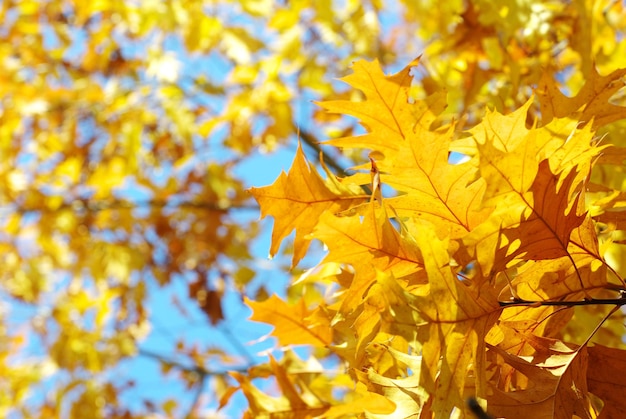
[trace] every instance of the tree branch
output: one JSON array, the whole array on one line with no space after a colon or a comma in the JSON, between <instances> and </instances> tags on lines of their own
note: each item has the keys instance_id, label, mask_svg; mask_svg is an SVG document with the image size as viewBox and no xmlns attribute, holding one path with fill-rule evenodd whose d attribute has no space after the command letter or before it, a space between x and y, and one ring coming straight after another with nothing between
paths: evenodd
<instances>
[{"instance_id":1,"label":"tree branch","mask_svg":"<svg viewBox=\"0 0 626 419\"><path fill-rule=\"evenodd\" d=\"M495 419L490 415L481 407L476 398L472 397L470 397L467 401L466 403L470 410L476 417L478 419Z\"/></svg>"},{"instance_id":2,"label":"tree branch","mask_svg":"<svg viewBox=\"0 0 626 419\"><path fill-rule=\"evenodd\" d=\"M580 301L531 301L520 299L514 299L510 301L499 301L499 305L504 308L510 307L521 306L537 307L546 306L560 306L569 307L591 305L614 305L619 306L626 305L626 293L623 293L619 298L611 299L588 299Z\"/></svg>"},{"instance_id":3,"label":"tree branch","mask_svg":"<svg viewBox=\"0 0 626 419\"><path fill-rule=\"evenodd\" d=\"M194 411L195 411L199 404L200 398L206 384L206 376L200 376L200 380L196 388L196 391L188 412L184 417L187 419L192 419Z\"/></svg>"},{"instance_id":4,"label":"tree branch","mask_svg":"<svg viewBox=\"0 0 626 419\"><path fill-rule=\"evenodd\" d=\"M118 210L125 209L130 210L140 208L165 208L178 209L182 208L197 209L220 212L227 212L232 210L253 211L258 211L260 206L253 204L242 204L227 206L220 205L213 202L185 201L175 202L164 200L129 201L125 200L93 201L88 199L77 199L71 202L66 202L53 209L44 207L26 208L17 205L5 207L0 207L0 216L6 216L14 213L18 213L22 214L34 212L44 212L48 213L59 212L63 210L72 210L76 212L98 212L108 210Z\"/></svg>"},{"instance_id":5,"label":"tree branch","mask_svg":"<svg viewBox=\"0 0 626 419\"><path fill-rule=\"evenodd\" d=\"M218 329L223 335L236 349L242 356L248 360L249 365L253 365L255 363L252 355L248 350L232 333L227 327L219 327Z\"/></svg>"},{"instance_id":6,"label":"tree branch","mask_svg":"<svg viewBox=\"0 0 626 419\"><path fill-rule=\"evenodd\" d=\"M325 165L335 170L339 176L347 176L346 169L341 166L336 160L328 156L321 148L319 143L313 134L305 130L299 129L300 138L308 147L315 151L318 155L321 153L323 160ZM295 125L294 124L294 129L298 129Z\"/></svg>"},{"instance_id":7,"label":"tree branch","mask_svg":"<svg viewBox=\"0 0 626 419\"><path fill-rule=\"evenodd\" d=\"M175 368L189 372L193 372L198 374L202 378L210 376L226 376L230 372L239 372L244 373L248 370L249 366L220 370L212 370L208 369L203 366L195 364L193 365L186 365L179 361L173 359L161 354L144 349L138 349L138 355L150 358L169 365Z\"/></svg>"}]
</instances>

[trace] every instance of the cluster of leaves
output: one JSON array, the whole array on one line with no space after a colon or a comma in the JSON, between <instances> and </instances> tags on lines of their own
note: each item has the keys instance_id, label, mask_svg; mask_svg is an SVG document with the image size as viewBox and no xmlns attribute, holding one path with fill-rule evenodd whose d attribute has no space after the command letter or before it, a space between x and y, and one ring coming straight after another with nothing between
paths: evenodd
<instances>
[{"instance_id":1,"label":"cluster of leaves","mask_svg":"<svg viewBox=\"0 0 626 419\"><path fill-rule=\"evenodd\" d=\"M459 391L473 384L484 399L498 373L502 392L525 387L518 357L553 356L555 344L518 337L499 323L505 312L520 331L532 330L524 315L536 322L534 335L578 343L594 363L618 354L582 344L608 310L593 304L579 309L497 307L510 297L536 301L603 297L602 289L621 289L623 219L617 210L622 205L621 108L609 105L610 96L620 88L624 53L624 11L618 1L535 2L524 0L419 1L195 0L69 2L62 0L7 0L0 5L0 187L0 416L137 417L153 413L176 416L224 406L239 389L247 396L252 416L280 410L296 416L338 416L364 412L383 415L410 400L429 411L441 407L429 395L442 394L435 351L422 367L420 347L471 331L471 342L488 342L468 352L468 371L479 371L473 362L482 360L486 377L448 375ZM298 126L305 149L298 150L293 170L268 194L255 189L263 213L277 216L270 253L279 255L279 243L296 228L295 243L283 253L300 262L314 237L332 249L322 265L304 274L288 291L289 303L266 295L279 284L258 273L268 265L250 251L258 232L255 206L240 175L250 158L294 142ZM276 323L280 347L305 343L317 349L306 362L289 350L263 364L231 336L230 344L193 344L184 333L200 319L204 336L242 320L225 314L224 297L242 300L245 294L257 320ZM138 355L160 361L164 380L173 376L196 395L191 404L178 398L155 399L138 383L115 374ZM360 93L333 82L357 58L377 59L386 66L407 62L422 50L425 57L412 86L406 71L387 82L374 63L359 63L347 81L369 98L353 105ZM465 321L436 331L428 320L446 308L434 296L444 284L459 287L453 302L480 292L476 305L455 304L470 313ZM159 329L154 314L169 311L189 327L165 331L170 343L167 356L146 344ZM343 149L324 150L326 181L307 162L305 151L320 151L317 140L330 137ZM594 335L620 351L621 326L614 313ZM305 104L307 99L344 101L325 105L330 111L356 116L372 130L366 137L353 137L359 129L353 121ZM364 161L363 148L371 152L372 161L359 167L367 172L347 177L338 161ZM265 394L258 378L273 377L284 396L276 399ZM171 306L149 307L151 297L162 292L172 299ZM596 376L590 390L604 401L603 376ZM572 142L541 146L551 131ZM450 151L470 157L468 163L447 164ZM423 149L406 147L414 142L434 154L415 167ZM534 163L519 163L514 153L533 154ZM335 296L323 301L320 284L327 285ZM542 230L544 217L557 228L552 235ZM568 147L581 147L581 158L570 159ZM534 278L550 264L555 276ZM515 347L499 342L496 325ZM495 142L492 133L501 130L512 133ZM439 272L438 285L427 285L432 272ZM517 109L518 123L501 116ZM601 145L586 140L604 135L608 138ZM486 104L498 110L483 119ZM507 176L492 184L502 166ZM378 83L391 83L381 97ZM559 93L578 91L571 100ZM528 101L534 91L538 107ZM210 392L208 404L199 396Z\"/></svg>"},{"instance_id":2,"label":"cluster of leaves","mask_svg":"<svg viewBox=\"0 0 626 419\"><path fill-rule=\"evenodd\" d=\"M377 62L359 61L345 81L365 94L363 102L335 101L321 103L326 110L358 117L368 133L329 141L336 147L366 149L371 157L354 175L341 178L330 175L325 182L307 162L299 149L291 170L270 186L250 191L260 203L262 214L275 217L272 252L289 232L296 229L294 265L314 238L324 242L329 252L305 280L333 282L332 295L309 310L303 298L290 306L275 297L262 302L247 302L253 311L252 319L272 324L280 344L311 344L339 357L359 385L339 403L301 380L299 373L286 367L274 370L284 396L268 404L240 380L254 414L282 410L302 412L300 417L368 412L373 417L445 417L466 411L464 400L471 396L485 400L490 412L501 417L597 417L613 417L626 406L612 395L626 383L607 379L624 373L623 362L600 369L595 362L610 355L622 359L623 316L613 315L625 302L626 283L604 256L617 231L623 229L622 191L591 175L598 166L608 173L626 161L626 150L596 136L598 127L626 117L626 108L610 104L608 100L622 85L623 69L602 77L593 71L576 97L565 97L547 77L537 91L538 109L532 109L534 98L507 116L492 110L469 130L460 130L456 123L442 123L438 117L445 106L445 93L437 92L421 100L411 95L413 63L395 75L385 77ZM385 400L367 395L368 404L360 401L364 391L385 396ZM615 345L615 349L589 343L595 336L600 343ZM462 152L463 160L455 162L455 152Z\"/></svg>"},{"instance_id":3,"label":"cluster of leaves","mask_svg":"<svg viewBox=\"0 0 626 419\"><path fill-rule=\"evenodd\" d=\"M322 262L295 282L328 286L330 297L315 300L310 293L290 297L291 302L248 302L253 311L252 319L272 324L280 346L306 343L317 348L313 359L338 358L347 367L344 374L316 374L286 361L282 369L274 368L281 396L272 398L243 386L254 416L288 409L298 417L364 413L367 417L443 417L467 414L464 400L477 396L495 416L514 417L614 417L625 408L613 393L625 385L615 372L623 369L623 297L624 283L622 207L625 109L614 104L621 93L624 74L620 39L623 11L619 4L582 2L560 3L506 2L502 4L474 1L421 10L415 5L415 18L423 14L433 18L419 27L442 35L425 47L425 65L411 78L408 67L394 76L384 77L377 63L359 62L345 81L363 93L364 99L320 103L328 111L357 117L368 132L361 136L347 135L329 142L363 162L363 149L370 155L370 163L357 166L358 174L322 179L299 152L290 171L269 188L252 189L263 214L275 217L271 251L277 251L280 241L295 229L294 265L306 253L309 241L318 238L329 250ZM319 389L319 381L338 390L329 396ZM346 385L347 373L357 385ZM373 395L385 395L391 406ZM485 113L485 104L497 108Z\"/></svg>"}]
</instances>

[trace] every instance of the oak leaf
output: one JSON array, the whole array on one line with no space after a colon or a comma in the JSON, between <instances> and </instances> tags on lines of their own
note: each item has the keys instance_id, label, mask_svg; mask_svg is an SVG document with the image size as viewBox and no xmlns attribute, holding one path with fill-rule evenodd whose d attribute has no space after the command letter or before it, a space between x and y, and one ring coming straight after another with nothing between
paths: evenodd
<instances>
[{"instance_id":1,"label":"oak leaf","mask_svg":"<svg viewBox=\"0 0 626 419\"><path fill-rule=\"evenodd\" d=\"M360 380L365 382L377 392L394 401L396 408L391 414L376 416L381 419L385 417L393 418L397 417L404 418L414 417L426 404L429 398L429 395L420 384L420 373L422 357L417 355L409 355L393 349L389 347L382 348L403 366L411 371L411 375L397 378L390 378L382 375L372 367L365 372L357 371L357 376Z\"/></svg>"},{"instance_id":2,"label":"oak leaf","mask_svg":"<svg viewBox=\"0 0 626 419\"><path fill-rule=\"evenodd\" d=\"M309 403L299 392L283 365L279 364L274 358L270 356L270 367L273 374L276 378L277 383L281 393L278 397L271 396L258 389L252 382L249 376L236 372L231 372L230 375L238 381L241 390L248 401L248 410L256 417L270 417L273 415L286 415L291 418L296 419L307 419L311 417L317 417L328 409L328 405L318 399L314 399Z\"/></svg>"},{"instance_id":3,"label":"oak leaf","mask_svg":"<svg viewBox=\"0 0 626 419\"><path fill-rule=\"evenodd\" d=\"M626 355L624 349L611 348L596 344L587 349L589 358L587 362L594 367L587 369L587 384L590 392L599 397L603 400L604 405L598 417L600 419L607 419L621 416L626 409L626 401L623 396L626 389Z\"/></svg>"},{"instance_id":4,"label":"oak leaf","mask_svg":"<svg viewBox=\"0 0 626 419\"><path fill-rule=\"evenodd\" d=\"M390 158L404 140L413 137L413 130L417 123L428 127L436 119L436 115L446 107L445 102L439 97L432 103L439 105L432 108L425 103L414 107L408 106L409 90L412 80L411 70L420 62L416 58L403 69L394 75L385 76L377 60L370 62L362 60L353 64L353 74L340 79L363 92L366 100L358 102L344 100L336 101L328 101L320 103L323 108L331 112L351 115L359 118L361 124L369 131L365 134L357 137L348 137L331 140L327 143L340 147L358 148L365 148L377 151Z\"/></svg>"},{"instance_id":5,"label":"oak leaf","mask_svg":"<svg viewBox=\"0 0 626 419\"><path fill-rule=\"evenodd\" d=\"M274 219L274 225L270 250L270 256L274 256L278 251L281 241L295 229L296 233L292 266L296 265L304 255L309 246L310 240L307 235L312 232L321 214L326 213L336 213L369 199L357 185L344 185L328 172L329 178L325 182L315 169L310 167L300 145L288 174L283 172L272 185L260 188L250 188L250 192L259 203L261 210L261 218L271 215Z\"/></svg>"},{"instance_id":6,"label":"oak leaf","mask_svg":"<svg viewBox=\"0 0 626 419\"><path fill-rule=\"evenodd\" d=\"M472 155L476 154L475 147L471 147L472 143L484 144L488 142L492 144L497 150L504 152L513 151L526 141L530 131L527 126L528 124L528 111L534 101L531 97L527 102L511 113L504 115L495 110L487 110L484 117L479 124L468 131L472 136L465 140L460 140L454 145L467 144L464 151Z\"/></svg>"},{"instance_id":7,"label":"oak leaf","mask_svg":"<svg viewBox=\"0 0 626 419\"><path fill-rule=\"evenodd\" d=\"M376 208L373 202L364 207L363 213L349 216L337 216L327 213L322 216L312 236L324 242L330 250L324 262L337 262L350 264L357 270L372 272L376 269L389 271L399 278L408 277L423 271L423 264L419 249L413 240L405 234L401 234L396 230L387 217L387 211L383 208Z\"/></svg>"},{"instance_id":8,"label":"oak leaf","mask_svg":"<svg viewBox=\"0 0 626 419\"><path fill-rule=\"evenodd\" d=\"M401 192L398 197L388 201L401 217L418 217L432 221L441 236L461 237L482 221L490 211L480 207L480 198L484 189L484 184L472 183L476 170L474 166L450 164L448 160L450 144L454 134L454 125L440 131L431 130L431 126L446 106L445 91L436 92L421 101L411 97L411 69L419 63L415 60L396 74L385 77L377 61L371 62L361 61L354 64L353 73L342 80L365 93L366 100L362 102L336 101L324 102L319 104L328 110L356 116L369 132L365 135L335 139L327 143L346 148L366 148L383 156L377 163L380 169L382 182Z\"/></svg>"},{"instance_id":9,"label":"oak leaf","mask_svg":"<svg viewBox=\"0 0 626 419\"><path fill-rule=\"evenodd\" d=\"M390 397L386 397L376 392L368 391L365 385L361 383L357 383L352 399L342 404L333 405L319 417L324 418L345 417L345 415L353 415L367 413L365 414L384 415L393 413L396 409L396 403L392 401Z\"/></svg>"},{"instance_id":10,"label":"oak leaf","mask_svg":"<svg viewBox=\"0 0 626 419\"><path fill-rule=\"evenodd\" d=\"M485 395L486 385L484 350L484 338L498 317L500 310L496 295L487 287L479 288L475 285L464 284L457 276L451 264L447 241L438 239L431 226L423 225L415 236L422 253L429 282L413 291L414 304L423 323L417 325L422 355L421 384L432 395L433 401L430 407L435 414L445 417L451 413L454 407L464 407L464 390L467 378L468 370L473 369L478 395Z\"/></svg>"},{"instance_id":11,"label":"oak leaf","mask_svg":"<svg viewBox=\"0 0 626 419\"><path fill-rule=\"evenodd\" d=\"M357 363L361 360L367 346L373 342L378 334L401 337L407 342L415 342L417 338L418 326L425 322L420 316L415 296L404 288L402 284L389 273L377 269L374 282L369 286L361 304L359 304L360 311L352 327L356 334L355 350Z\"/></svg>"},{"instance_id":12,"label":"oak leaf","mask_svg":"<svg viewBox=\"0 0 626 419\"><path fill-rule=\"evenodd\" d=\"M319 308L315 310L307 309L304 299L300 299L295 305L290 305L275 295L262 302L252 301L246 297L245 302L252 310L251 320L267 323L274 326L273 336L277 338L281 346L298 345L308 344L320 347L324 347L330 344L332 340L332 329L327 318L317 315Z\"/></svg>"},{"instance_id":13,"label":"oak leaf","mask_svg":"<svg viewBox=\"0 0 626 419\"><path fill-rule=\"evenodd\" d=\"M516 277L512 283L516 290L516 295L520 298L533 301L540 300L576 299L584 296L573 291L583 291L588 295L601 288L607 284L607 266L600 253L595 227L591 218L587 216L582 224L572 231L567 249L567 255L555 259L547 260L528 261L519 269Z\"/></svg>"},{"instance_id":14,"label":"oak leaf","mask_svg":"<svg viewBox=\"0 0 626 419\"><path fill-rule=\"evenodd\" d=\"M429 131L418 126L414 131L414 137L400 145L395 157L381 163L381 170L388 174L381 176L382 181L399 192L399 196L392 198L387 201L400 217L418 218L429 221L435 226L439 236L454 239L462 237L486 219L493 208L482 205L481 199L485 190L485 184L481 182L474 182L478 169L471 163L453 164L449 163L449 158L451 139L454 133L452 128L442 133ZM413 106L407 102L406 106Z\"/></svg>"},{"instance_id":15,"label":"oak leaf","mask_svg":"<svg viewBox=\"0 0 626 419\"><path fill-rule=\"evenodd\" d=\"M465 246L476 251L476 259L485 273L504 270L509 264L516 260L535 260L552 259L568 255L567 249L571 232L583 222L586 216L577 214L580 210L580 195L578 191L571 200L572 181L576 178L576 171L572 170L565 176L557 176L551 172L548 161L543 161L535 167L532 163L519 166L508 164L511 160L491 157L484 164L488 165L489 180L500 186L495 188L490 195L499 197L498 206L487 221L476 228L463 239Z\"/></svg>"},{"instance_id":16,"label":"oak leaf","mask_svg":"<svg viewBox=\"0 0 626 419\"><path fill-rule=\"evenodd\" d=\"M503 358L505 362L526 376L532 379L527 388L505 392L493 387L493 395L488 398L489 411L496 415L506 417L530 417L542 419L554 418L559 419L570 419L575 415L584 418L590 418L595 417L594 412L588 392L586 374L588 370L588 356L586 347L572 349L565 345L554 340L545 338L537 338L537 343L544 346L536 355L531 357L517 356L496 347L489 347Z\"/></svg>"},{"instance_id":17,"label":"oak leaf","mask_svg":"<svg viewBox=\"0 0 626 419\"><path fill-rule=\"evenodd\" d=\"M544 125L554 118L572 117L585 123L593 122L593 128L596 129L615 121L626 118L626 107L614 105L610 101L611 97L626 84L623 79L626 74L626 69L618 69L605 76L601 76L594 66L587 76L585 84L575 97L567 97L561 92L550 74L544 73L535 92L539 100L541 113Z\"/></svg>"}]
</instances>

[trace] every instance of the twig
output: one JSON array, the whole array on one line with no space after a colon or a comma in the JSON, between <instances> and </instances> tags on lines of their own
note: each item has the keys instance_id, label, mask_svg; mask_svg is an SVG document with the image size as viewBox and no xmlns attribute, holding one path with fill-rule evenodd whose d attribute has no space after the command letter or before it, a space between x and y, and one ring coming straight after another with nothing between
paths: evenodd
<instances>
[{"instance_id":1,"label":"twig","mask_svg":"<svg viewBox=\"0 0 626 419\"><path fill-rule=\"evenodd\" d=\"M323 153L319 143L313 134L307 131L300 129L299 131L301 140L309 147L315 151L318 155L321 153L324 163L329 167L335 170L339 176L347 176L346 169L341 166L336 160Z\"/></svg>"},{"instance_id":2,"label":"twig","mask_svg":"<svg viewBox=\"0 0 626 419\"><path fill-rule=\"evenodd\" d=\"M255 361L254 357L252 355L248 350L231 332L228 328L224 327L219 327L218 329L223 335L231 344L231 345L235 347L243 357L247 359L250 365L254 365Z\"/></svg>"},{"instance_id":3,"label":"twig","mask_svg":"<svg viewBox=\"0 0 626 419\"><path fill-rule=\"evenodd\" d=\"M200 380L196 388L196 391L188 412L188 414L183 416L187 419L193 419L193 414L199 404L200 398L206 384L206 380L207 376L200 376Z\"/></svg>"},{"instance_id":4,"label":"twig","mask_svg":"<svg viewBox=\"0 0 626 419\"><path fill-rule=\"evenodd\" d=\"M16 213L25 214L23 213L39 212L52 213L64 210L71 210L75 212L98 212L108 210L130 210L140 208L168 208L175 209L186 208L220 212L225 212L233 210L250 210L259 211L258 205L250 204L245 204L225 206L212 202L186 201L175 202L164 200L129 201L125 200L112 200L94 201L87 199L76 199L71 202L66 202L53 209L44 207L36 207L28 208L17 205L11 206L0 207L0 216L4 216Z\"/></svg>"},{"instance_id":5,"label":"twig","mask_svg":"<svg viewBox=\"0 0 626 419\"><path fill-rule=\"evenodd\" d=\"M477 419L493 419L493 416L490 415L481 407L476 398L472 397L471 397L466 401L467 405L471 412L475 415Z\"/></svg>"},{"instance_id":6,"label":"twig","mask_svg":"<svg viewBox=\"0 0 626 419\"><path fill-rule=\"evenodd\" d=\"M521 306L539 307L544 306L563 306L567 307L591 305L614 305L619 306L626 305L626 296L621 296L620 298L610 299L589 299L581 301L531 301L519 299L514 299L510 301L499 301L499 305L504 308L510 307Z\"/></svg>"},{"instance_id":7,"label":"twig","mask_svg":"<svg viewBox=\"0 0 626 419\"><path fill-rule=\"evenodd\" d=\"M240 372L244 373L248 370L249 366L246 366L221 370L212 370L208 369L203 366L195 364L193 365L186 365L181 362L160 354L144 349L138 349L138 355L157 360L164 363L181 370L197 373L202 377L215 376L226 376L230 372Z\"/></svg>"}]
</instances>

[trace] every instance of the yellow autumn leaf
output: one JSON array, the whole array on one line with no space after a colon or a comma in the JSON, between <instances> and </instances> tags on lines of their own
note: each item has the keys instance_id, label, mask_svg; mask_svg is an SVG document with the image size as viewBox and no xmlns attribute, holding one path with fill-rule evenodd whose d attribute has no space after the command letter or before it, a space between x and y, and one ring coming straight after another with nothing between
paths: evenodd
<instances>
[{"instance_id":1,"label":"yellow autumn leaf","mask_svg":"<svg viewBox=\"0 0 626 419\"><path fill-rule=\"evenodd\" d=\"M613 104L610 100L616 92L626 85L622 79L626 74L626 69L618 69L605 76L601 76L593 66L582 88L575 97L567 97L561 92L550 74L545 72L536 91L541 107L542 118L544 123L550 122L553 118L574 117L584 123L592 123L595 129L616 121L626 118L626 107Z\"/></svg>"},{"instance_id":2,"label":"yellow autumn leaf","mask_svg":"<svg viewBox=\"0 0 626 419\"><path fill-rule=\"evenodd\" d=\"M332 330L328 319L320 316L316 316L316 311L307 308L303 299L300 299L295 305L290 305L275 295L262 302L258 302L245 298L245 302L252 310L251 320L268 323L274 326L272 334L277 338L281 346L309 344L316 346L324 347L328 345L332 342ZM314 319L313 323L309 319Z\"/></svg>"},{"instance_id":3,"label":"yellow autumn leaf","mask_svg":"<svg viewBox=\"0 0 626 419\"><path fill-rule=\"evenodd\" d=\"M322 179L315 169L310 167L299 145L292 167L287 174L282 173L273 185L260 188L251 188L250 192L261 205L261 218L270 215L274 218L274 227L272 233L272 242L270 248L270 256L275 256L283 239L295 229L296 233L292 266L296 265L306 252L310 241L308 234L312 232L321 214L326 213L336 213L369 199L357 185L345 185L330 177L326 182Z\"/></svg>"},{"instance_id":4,"label":"yellow autumn leaf","mask_svg":"<svg viewBox=\"0 0 626 419\"><path fill-rule=\"evenodd\" d=\"M448 416L455 407L463 407L464 403L463 389L465 388L468 370L472 369L478 394L484 394L487 384L484 354L484 339L489 329L499 317L500 308L492 289L485 287L479 288L480 284L464 284L456 277L447 248L447 243L437 238L431 227L418 225L416 240L422 252L429 283L415 290L416 295L414 304L425 324L418 327L418 334L422 343L421 352L423 358L421 372L421 385L434 397L431 408L436 415Z\"/></svg>"},{"instance_id":5,"label":"yellow autumn leaf","mask_svg":"<svg viewBox=\"0 0 626 419\"><path fill-rule=\"evenodd\" d=\"M588 355L586 346L572 349L558 342L544 338L535 340L540 351L535 357L518 357L494 347L489 348L502 356L506 363L527 376L534 377L534 387L513 392L504 392L494 387L494 396L489 399L489 410L499 416L507 417L529 415L539 418L547 418L570 419L575 415L581 417L598 417L587 390Z\"/></svg>"},{"instance_id":6,"label":"yellow autumn leaf","mask_svg":"<svg viewBox=\"0 0 626 419\"><path fill-rule=\"evenodd\" d=\"M595 395L602 398L604 405L601 411L601 417L619 417L626 407L625 399L619 396L626 385L626 366L623 349L617 349L595 344L587 349L588 357L587 382L590 391Z\"/></svg>"},{"instance_id":7,"label":"yellow autumn leaf","mask_svg":"<svg viewBox=\"0 0 626 419\"><path fill-rule=\"evenodd\" d=\"M367 413L380 415L390 414L396 412L396 404L388 398L374 392L368 391L365 385L361 383L357 383L355 391L352 400L346 403L332 406L319 417L322 418L337 418L346 415L351 415Z\"/></svg>"}]
</instances>

